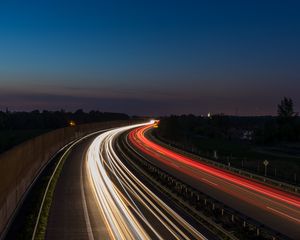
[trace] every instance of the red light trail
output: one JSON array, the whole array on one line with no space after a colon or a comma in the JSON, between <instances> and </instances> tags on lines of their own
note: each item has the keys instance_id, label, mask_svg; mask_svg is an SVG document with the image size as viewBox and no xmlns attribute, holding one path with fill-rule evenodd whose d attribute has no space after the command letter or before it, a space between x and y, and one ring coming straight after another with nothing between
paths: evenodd
<instances>
[{"instance_id":1,"label":"red light trail","mask_svg":"<svg viewBox=\"0 0 300 240\"><path fill-rule=\"evenodd\" d=\"M134 129L129 134L129 140L135 147L145 154L150 156L156 160L176 170L197 180L228 193L248 203L251 203L278 216L283 217L297 224L300 224L300 198L297 196L245 178L215 167L207 165L191 158L175 152L164 147L150 140L145 137L145 132L153 126L149 125ZM202 176L208 176L209 179Z\"/></svg>"}]
</instances>

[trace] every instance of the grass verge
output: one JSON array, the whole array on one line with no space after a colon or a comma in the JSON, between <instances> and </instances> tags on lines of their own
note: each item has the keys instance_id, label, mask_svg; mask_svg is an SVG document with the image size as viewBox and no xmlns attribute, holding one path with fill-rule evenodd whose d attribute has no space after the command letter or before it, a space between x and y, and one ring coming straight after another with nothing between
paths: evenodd
<instances>
[{"instance_id":1,"label":"grass verge","mask_svg":"<svg viewBox=\"0 0 300 240\"><path fill-rule=\"evenodd\" d=\"M38 240L42 240L45 239L46 232L48 220L48 218L51 206L56 185L63 167L65 161L69 155L71 150L70 150L64 155L62 160L57 162L59 165L56 170L54 174L48 189L42 209L36 232L35 237L34 239Z\"/></svg>"}]
</instances>

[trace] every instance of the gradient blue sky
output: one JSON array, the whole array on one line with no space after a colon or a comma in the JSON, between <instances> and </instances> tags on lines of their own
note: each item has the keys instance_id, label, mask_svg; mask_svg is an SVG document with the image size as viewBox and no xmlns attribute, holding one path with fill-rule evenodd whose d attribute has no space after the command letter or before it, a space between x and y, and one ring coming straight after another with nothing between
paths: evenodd
<instances>
[{"instance_id":1,"label":"gradient blue sky","mask_svg":"<svg viewBox=\"0 0 300 240\"><path fill-rule=\"evenodd\" d=\"M17 1L0 1L0 110L8 107L13 110L52 109L63 108L69 110L80 108L87 110L120 111L132 114L179 114L184 113L205 114L209 111L231 114L250 115L276 114L276 105L284 95L294 98L296 110L300 111L300 1L269 1L265 0L255 1L202 1L198 0L164 1L149 0L137 1L64 1Z\"/></svg>"}]
</instances>

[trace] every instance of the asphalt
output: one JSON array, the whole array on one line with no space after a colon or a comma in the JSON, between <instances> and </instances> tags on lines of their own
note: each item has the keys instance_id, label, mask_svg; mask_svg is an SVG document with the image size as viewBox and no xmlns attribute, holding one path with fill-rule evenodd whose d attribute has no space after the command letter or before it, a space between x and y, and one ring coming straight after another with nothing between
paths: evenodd
<instances>
[{"instance_id":1,"label":"asphalt","mask_svg":"<svg viewBox=\"0 0 300 240\"><path fill-rule=\"evenodd\" d=\"M85 162L86 152L92 141L97 136L94 136L82 141L74 147L65 162L57 183L50 212L46 234L46 239L108 239L109 235L102 217L101 212L95 200L94 193L88 180ZM143 153L144 156L149 158L155 165L210 196L224 203L230 207L294 239L300 239L300 229L299 218L300 210L294 206L290 206L272 199L267 198L263 195L237 185L224 179L214 176L191 167L167 158L166 156L161 156L171 164L165 164L160 161ZM151 222L157 221L135 198L139 196L133 195L130 197L139 205L143 212ZM168 236L167 232L164 233L164 227L157 223L163 236ZM202 180L195 182L195 178ZM157 156L161 153L155 152ZM113 175L110 176L113 180Z\"/></svg>"},{"instance_id":2,"label":"asphalt","mask_svg":"<svg viewBox=\"0 0 300 240\"><path fill-rule=\"evenodd\" d=\"M123 127L109 132L96 139L91 145L87 158L87 168L90 174L90 182L97 194L95 196L99 203L103 208L103 214L110 224L108 227L115 239L195 239L217 239L215 238L207 238L200 229L194 227L187 221L183 215L172 208L172 205L164 201L166 197L162 197L157 191L154 192L147 187L151 180L145 176L141 176L143 173L130 164L133 168L129 168L123 163L128 161L127 157L120 153L114 146L116 140L120 134L129 129L128 127Z\"/></svg>"},{"instance_id":3,"label":"asphalt","mask_svg":"<svg viewBox=\"0 0 300 240\"><path fill-rule=\"evenodd\" d=\"M128 166L132 173L149 188L153 192L169 206L188 222L196 229L204 235L207 239L214 240L221 239L209 230L203 225L199 222L195 220L189 212L185 209L174 203L172 198L155 185L158 184L153 182L153 179L149 179L145 173L136 165L136 160L139 159L143 161L135 152L130 150L127 146L126 138L127 134L122 134L117 140L117 144L115 144L115 149L117 149L118 156L122 158L124 163ZM139 204L139 201L135 200L137 204L149 221L155 223L156 228L165 239L173 239L168 231L164 231L164 225L159 223L155 217L147 211L143 205ZM162 209L166 215L171 218L174 224L176 224L176 219L175 219ZM185 232L190 239L194 239L193 235L189 235L189 232ZM185 231L179 224L178 227ZM137 198L133 194L132 199Z\"/></svg>"},{"instance_id":4,"label":"asphalt","mask_svg":"<svg viewBox=\"0 0 300 240\"><path fill-rule=\"evenodd\" d=\"M84 140L75 146L73 148L65 162L56 186L49 215L46 233L46 239L52 240L57 239L87 239L91 240L96 239L108 239L109 237L98 206L95 201L91 187L88 183L85 168L85 157L88 147L95 136Z\"/></svg>"},{"instance_id":5,"label":"asphalt","mask_svg":"<svg viewBox=\"0 0 300 240\"><path fill-rule=\"evenodd\" d=\"M90 240L99 239L109 239L110 237L105 224L98 205L95 199L94 192L87 175L86 156L87 150L97 135L81 142L73 148L65 162L56 186L50 211L46 233L46 240L61 239L86 239ZM121 186L115 175L116 173L111 172L107 169L112 180L117 188L122 192L124 196L129 195L127 199L129 208L133 210L134 206L129 202L134 202L143 215L153 226L163 239L177 239L170 234L170 226L164 222L160 222L151 209L141 199L142 195L137 195L128 191L124 192L124 185ZM191 232L180 225L179 220L161 206L157 205L157 209L170 219L172 224L176 224L185 235L190 239L196 239ZM158 239L150 228L144 224L142 219L132 210L136 218L143 226L145 230L149 235L151 239ZM108 149L102 153L105 160L107 157ZM131 179L130 183L134 184L135 179ZM204 229L209 236L213 236ZM209 239L217 239L215 236ZM183 212L179 215L184 216ZM181 209L177 209L179 213ZM147 193L143 190L144 194Z\"/></svg>"},{"instance_id":6,"label":"asphalt","mask_svg":"<svg viewBox=\"0 0 300 240\"><path fill-rule=\"evenodd\" d=\"M185 182L191 186L220 201L232 208L289 237L293 239L300 239L300 209L296 207L265 196L259 193L242 187L234 183L194 168L182 163L175 161L161 153L151 149L156 157L151 157L143 152L139 151L142 155L158 167ZM165 162L164 163L156 158L162 158ZM144 146L149 150L149 146Z\"/></svg>"},{"instance_id":7,"label":"asphalt","mask_svg":"<svg viewBox=\"0 0 300 240\"><path fill-rule=\"evenodd\" d=\"M45 238L51 240L60 239L86 239L90 240L99 239L109 239L111 236L108 231L102 215L102 211L99 207L99 202L95 196L95 191L91 182L91 177L86 158L88 149L93 141L100 134L96 134L83 140L72 148L65 161L56 185L49 214ZM113 172L107 169L108 174L116 186L123 196L128 196L124 200L131 213L135 216L138 222L140 222L150 239L157 239L158 235L165 239L183 239L175 236L184 236L189 239L206 239L202 234L211 239L219 239L202 226L197 225L185 210L179 207L167 208L172 205L166 194L153 187L150 179L146 179L141 171L133 171L134 175L128 175L125 182L120 182L121 177L125 172L123 168L120 172L114 170ZM105 160L114 152L114 148L110 150L105 148L102 153ZM150 186L150 191L142 186L144 184ZM120 165L126 159L121 157L120 163L115 162ZM141 184L137 183L137 179L141 180Z\"/></svg>"}]
</instances>

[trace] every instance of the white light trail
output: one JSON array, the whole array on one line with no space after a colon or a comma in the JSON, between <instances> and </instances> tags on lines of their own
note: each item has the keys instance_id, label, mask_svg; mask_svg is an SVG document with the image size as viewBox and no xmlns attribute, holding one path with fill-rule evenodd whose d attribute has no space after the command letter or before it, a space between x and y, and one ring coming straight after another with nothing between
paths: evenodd
<instances>
[{"instance_id":1,"label":"white light trail","mask_svg":"<svg viewBox=\"0 0 300 240\"><path fill-rule=\"evenodd\" d=\"M158 239L162 239L161 230L156 228L163 226L165 232L169 232L170 237L177 239L189 239L185 232L188 232L197 239L207 239L173 210L139 180L124 164L114 151L113 146L113 142L117 136L123 132L145 124L140 124L126 127L117 128L101 134L93 141L88 150L87 155L87 163L88 178L93 190L98 205L112 239L122 239L126 240L133 239L151 239L150 235L154 236ZM149 222L142 212L146 209L157 221Z\"/></svg>"}]
</instances>

